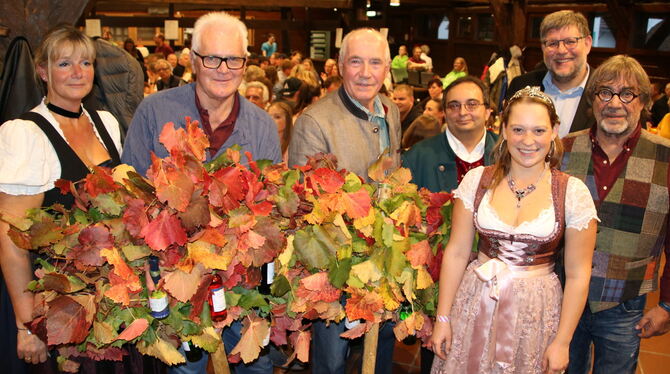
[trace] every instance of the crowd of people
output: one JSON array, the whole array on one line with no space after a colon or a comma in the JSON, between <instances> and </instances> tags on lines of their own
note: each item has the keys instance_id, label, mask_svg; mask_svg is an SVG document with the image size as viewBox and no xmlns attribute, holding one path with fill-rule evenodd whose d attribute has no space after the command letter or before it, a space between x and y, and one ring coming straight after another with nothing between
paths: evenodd
<instances>
[{"instance_id":1,"label":"crowd of people","mask_svg":"<svg viewBox=\"0 0 670 374\"><path fill-rule=\"evenodd\" d=\"M670 331L670 263L666 262L659 282L661 254L670 255L667 232L670 197L670 141L645 130L654 120L670 122L667 112L669 88L655 94L646 72L634 58L620 55L610 57L596 68L587 63L593 40L585 17L571 10L547 14L540 26L544 67L515 77L505 88L504 107L491 103L490 86L470 75L464 58L457 57L449 74L428 81L426 98L419 101L406 79L410 71L433 72L429 46L415 46L410 57L404 45L393 59L385 36L372 28L353 29L343 38L338 59L325 60L323 72L299 52L279 53L275 36L270 33L259 54L248 54L248 30L240 20L223 12L208 13L195 22L191 44L176 54L161 34L156 35L156 52L144 56L129 38L122 47L146 71L145 97L133 113L123 144L120 123L109 111L88 109L82 103L93 87L96 48L91 40L72 27L61 26L45 37L35 56L35 67L48 92L42 102L27 113L0 126L0 210L21 217L28 208L45 207L58 202L69 208L74 200L55 188L57 178L78 181L95 165L111 167L124 162L145 175L153 157L169 156L158 137L165 122L185 127L185 116L197 120L209 139L208 162L236 143L256 158L302 166L315 153L334 154L339 166L368 180L367 168L383 154L391 159L394 167L408 167L417 186L455 194L451 236L441 257L437 312L431 337L422 351L422 373L589 373L635 373L641 340ZM12 327L12 333L1 338L7 354L13 357L12 373L49 360L45 344L24 325L32 319L33 297L25 288L33 274L29 253L14 246L7 233L7 224L0 221L0 260L3 276L3 323ZM311 373L345 373L350 341L341 337L346 323L313 322ZM375 373L391 373L395 340L392 322L380 328ZM272 373L277 362L268 352L250 364L232 364L235 373ZM199 361L168 368L171 373L205 373L209 357L205 353ZM242 323L236 322L221 332L228 353L240 340ZM659 304L647 306L646 295L660 287ZM137 368L116 366L110 370L137 372ZM657 119L646 116L652 104ZM94 365L88 365L90 372L102 370Z\"/></svg>"}]
</instances>

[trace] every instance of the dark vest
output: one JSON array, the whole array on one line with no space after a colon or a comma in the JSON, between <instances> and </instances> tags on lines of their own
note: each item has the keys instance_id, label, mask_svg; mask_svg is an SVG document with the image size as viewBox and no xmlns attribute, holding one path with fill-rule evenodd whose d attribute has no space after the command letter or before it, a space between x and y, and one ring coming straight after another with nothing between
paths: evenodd
<instances>
[{"instance_id":1,"label":"dark vest","mask_svg":"<svg viewBox=\"0 0 670 374\"><path fill-rule=\"evenodd\" d=\"M501 258L503 262L513 265L520 266L538 265L555 262L557 253L561 247L565 226L565 199L569 176L552 168L551 190L556 224L555 228L548 237L542 238L527 234L515 235L500 231L484 229L477 224L477 214L479 206L487 190L486 186L490 185L493 178L493 165L484 169L474 200L475 224L479 235L478 250L491 258L506 256L500 249L500 240L525 243L529 245L524 249L525 253L523 259Z\"/></svg>"},{"instance_id":2,"label":"dark vest","mask_svg":"<svg viewBox=\"0 0 670 374\"><path fill-rule=\"evenodd\" d=\"M56 151L61 167L61 174L60 179L76 182L86 177L89 172L88 168L81 160L74 151L48 120L38 113L32 112L27 112L20 116L21 119L33 122L43 131ZM110 156L111 159L102 166L112 167L120 164L120 158L115 145L111 137L103 124L101 119L95 110L87 111L91 117L101 139ZM67 210L74 204L74 197L71 195L63 195L58 187L54 187L44 193L44 199L42 207L48 207L56 203L61 203Z\"/></svg>"},{"instance_id":3,"label":"dark vest","mask_svg":"<svg viewBox=\"0 0 670 374\"><path fill-rule=\"evenodd\" d=\"M591 311L596 312L614 307L625 301L655 290L658 286L658 273L660 256L665 242L669 205L668 180L668 163L670 159L670 141L654 135L642 130L639 140L625 167L603 201L599 200L592 164L592 145L588 129L567 136L563 141L565 151L562 164L563 171L582 180L588 187L596 206L600 220L597 237L588 300Z\"/></svg>"}]
</instances>

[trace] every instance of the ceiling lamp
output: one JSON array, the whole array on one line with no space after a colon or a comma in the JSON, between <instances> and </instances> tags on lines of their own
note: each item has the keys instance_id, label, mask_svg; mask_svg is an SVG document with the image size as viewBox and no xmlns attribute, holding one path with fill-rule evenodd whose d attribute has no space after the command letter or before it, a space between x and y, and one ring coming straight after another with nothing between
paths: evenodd
<instances>
[{"instance_id":1,"label":"ceiling lamp","mask_svg":"<svg viewBox=\"0 0 670 374\"><path fill-rule=\"evenodd\" d=\"M400 0L390 0L390 6L400 6Z\"/></svg>"}]
</instances>

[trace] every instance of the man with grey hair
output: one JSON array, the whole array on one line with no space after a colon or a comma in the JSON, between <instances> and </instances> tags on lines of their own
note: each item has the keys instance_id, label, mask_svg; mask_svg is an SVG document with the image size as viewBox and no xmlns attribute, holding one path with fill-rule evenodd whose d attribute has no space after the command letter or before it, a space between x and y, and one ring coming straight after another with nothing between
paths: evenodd
<instances>
[{"instance_id":1,"label":"man with grey hair","mask_svg":"<svg viewBox=\"0 0 670 374\"><path fill-rule=\"evenodd\" d=\"M245 70L247 39L247 27L238 19L223 12L207 13L197 20L194 27L191 54L194 72L197 76L197 82L156 93L145 98L139 106L133 118L124 147L122 162L133 166L143 176L151 164L151 153L162 158L170 155L158 139L164 126L168 121L183 129L186 125L185 116L196 120L207 135L210 145L206 153L207 162L225 152L227 148L237 144L241 146L243 152L249 151L255 159L269 159L276 163L281 162L282 158L276 125L267 113L237 93ZM266 354L247 365L241 363L231 366L235 373L272 373L272 362ZM170 373L205 373L209 356L204 354L201 360L170 368ZM235 322L223 331L223 339L227 353L231 351L240 339L241 323Z\"/></svg>"},{"instance_id":2,"label":"man with grey hair","mask_svg":"<svg viewBox=\"0 0 670 374\"><path fill-rule=\"evenodd\" d=\"M296 121L289 147L289 165L305 164L308 157L320 152L337 156L339 168L347 169L368 180L368 167L384 154L392 157L395 168L400 165L399 151L400 145L400 122L398 109L387 97L378 93L390 68L390 53L387 40L376 30L366 28L352 31L343 38L338 64L343 80L342 86L306 109ZM345 323L332 323L328 326L322 322L314 322L313 356L312 374L344 374L349 341L339 336L345 329ZM391 373L393 350L395 340L391 324L387 323L380 329L380 333L375 372L379 374Z\"/></svg>"},{"instance_id":3,"label":"man with grey hair","mask_svg":"<svg viewBox=\"0 0 670 374\"><path fill-rule=\"evenodd\" d=\"M606 60L594 71L584 94L590 103L597 124L591 128L571 134L564 138L563 171L584 181L589 189L598 211L599 223L588 295L588 302L569 345L569 363L568 370L570 374L587 374L591 368L591 343L594 351L593 374L635 373L641 339L663 334L670 330L670 241L668 236L670 189L668 169L670 161L670 141L642 130L641 114L651 103L649 78L640 64L633 58L619 54ZM646 295L659 287L659 270L663 251L667 260L660 280L660 299L657 305L649 305L645 314Z\"/></svg>"},{"instance_id":4,"label":"man with grey hair","mask_svg":"<svg viewBox=\"0 0 670 374\"><path fill-rule=\"evenodd\" d=\"M245 98L256 105L265 110L266 107L269 101L269 91L266 85L258 81L252 81L246 84L246 89L244 95Z\"/></svg>"},{"instance_id":5,"label":"man with grey hair","mask_svg":"<svg viewBox=\"0 0 670 374\"><path fill-rule=\"evenodd\" d=\"M593 118L588 112L588 104L583 96L584 89L588 81L590 68L587 62L587 56L591 50L592 40L587 19L580 13L569 10L562 10L547 15L543 20L540 26L541 45L545 67L522 75L513 79L506 94L508 100L515 92L527 86L540 86L542 91L552 98L560 119L559 135L561 138L571 132L589 128L594 123Z\"/></svg>"},{"instance_id":6,"label":"man with grey hair","mask_svg":"<svg viewBox=\"0 0 670 374\"><path fill-rule=\"evenodd\" d=\"M420 46L421 50L421 54L420 56L422 60L426 62L426 71L431 72L432 72L433 68L433 64L432 59L433 58L429 57L430 51L430 47L426 44L424 44Z\"/></svg>"}]
</instances>

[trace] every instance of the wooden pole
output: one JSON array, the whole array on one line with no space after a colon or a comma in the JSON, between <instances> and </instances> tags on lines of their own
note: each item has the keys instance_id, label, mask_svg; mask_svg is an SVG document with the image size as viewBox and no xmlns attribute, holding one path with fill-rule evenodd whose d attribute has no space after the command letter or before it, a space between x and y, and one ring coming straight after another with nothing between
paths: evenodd
<instances>
[{"instance_id":1,"label":"wooden pole","mask_svg":"<svg viewBox=\"0 0 670 374\"><path fill-rule=\"evenodd\" d=\"M365 335L364 342L363 359L362 374L374 374L375 372L376 356L378 343L379 329L379 323L374 323L371 329Z\"/></svg>"},{"instance_id":2,"label":"wooden pole","mask_svg":"<svg viewBox=\"0 0 670 374\"><path fill-rule=\"evenodd\" d=\"M230 374L231 372L227 360L227 356L223 342L222 341L217 350L211 355L211 359L213 366L215 374Z\"/></svg>"}]
</instances>

